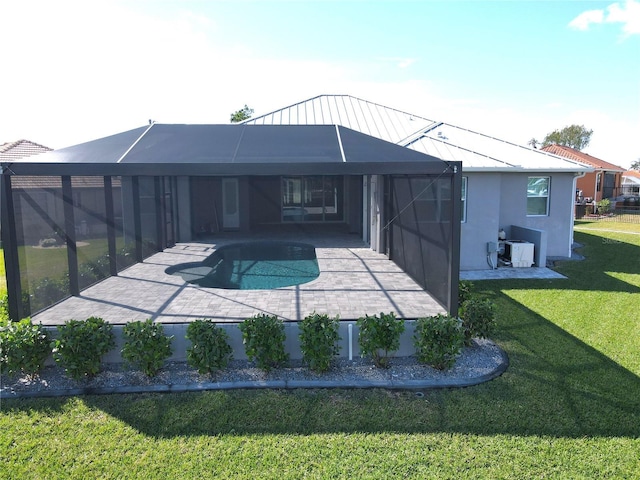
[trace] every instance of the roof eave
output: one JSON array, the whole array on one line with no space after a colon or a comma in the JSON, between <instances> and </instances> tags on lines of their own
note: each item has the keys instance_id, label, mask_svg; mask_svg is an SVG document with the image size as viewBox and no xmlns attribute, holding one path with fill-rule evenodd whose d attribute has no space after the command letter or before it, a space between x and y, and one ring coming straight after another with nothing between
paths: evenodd
<instances>
[{"instance_id":1,"label":"roof eave","mask_svg":"<svg viewBox=\"0 0 640 480\"><path fill-rule=\"evenodd\" d=\"M586 168L584 169L572 169L550 168L535 168L513 167L465 167L463 164L463 172L482 173L565 173L580 174L593 172L595 170Z\"/></svg>"}]
</instances>

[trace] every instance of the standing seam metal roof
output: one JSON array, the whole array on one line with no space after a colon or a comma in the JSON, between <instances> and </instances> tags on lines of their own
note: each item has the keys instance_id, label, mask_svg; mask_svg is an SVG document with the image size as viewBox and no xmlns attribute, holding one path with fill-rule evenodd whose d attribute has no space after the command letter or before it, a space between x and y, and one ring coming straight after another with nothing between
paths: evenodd
<instances>
[{"instance_id":1,"label":"standing seam metal roof","mask_svg":"<svg viewBox=\"0 0 640 480\"><path fill-rule=\"evenodd\" d=\"M173 175L313 174L416 173L432 174L448 170L448 163L438 158L405 148L342 126L328 125L181 125L154 124L78 145L45 153L24 162L19 161L6 165L11 173L21 175Z\"/></svg>"},{"instance_id":2,"label":"standing seam metal roof","mask_svg":"<svg viewBox=\"0 0 640 480\"><path fill-rule=\"evenodd\" d=\"M337 123L347 127L447 161L461 161L465 171L550 171L583 172L592 170L582 163L543 151L533 149L443 122L439 122L367 101L350 95L321 95L248 120L243 124L268 125L299 124L321 124L329 119L331 123ZM314 115L308 116L307 111L312 111Z\"/></svg>"}]
</instances>

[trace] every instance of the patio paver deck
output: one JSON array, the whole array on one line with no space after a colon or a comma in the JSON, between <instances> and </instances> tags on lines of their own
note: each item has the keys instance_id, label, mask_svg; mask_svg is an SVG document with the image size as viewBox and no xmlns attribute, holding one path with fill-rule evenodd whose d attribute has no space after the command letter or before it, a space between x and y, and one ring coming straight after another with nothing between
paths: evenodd
<instances>
[{"instance_id":1,"label":"patio paver deck","mask_svg":"<svg viewBox=\"0 0 640 480\"><path fill-rule=\"evenodd\" d=\"M259 240L260 236L243 237L231 235L212 242L181 243L149 258L83 291L80 296L67 299L33 317L34 322L49 325L61 324L70 318L79 319L97 316L110 323L119 324L150 318L163 323L184 323L200 318L210 318L217 322L239 322L258 313L273 314L285 321L298 321L314 311L340 317L344 320L354 320L366 314L395 312L398 317L412 319L446 312L444 308L387 257L371 250L357 236L332 234L295 237L272 235L264 238L307 242L315 245L321 275L316 280L302 285L271 290L233 290L209 288L188 284L181 277L165 274L165 268L178 264L203 260L217 248L233 241Z\"/></svg>"}]
</instances>

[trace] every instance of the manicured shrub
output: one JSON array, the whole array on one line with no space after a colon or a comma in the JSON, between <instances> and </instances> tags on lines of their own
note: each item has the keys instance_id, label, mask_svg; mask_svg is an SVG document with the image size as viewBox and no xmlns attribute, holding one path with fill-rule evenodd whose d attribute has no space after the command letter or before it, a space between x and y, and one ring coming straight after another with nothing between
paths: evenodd
<instances>
[{"instance_id":1,"label":"manicured shrub","mask_svg":"<svg viewBox=\"0 0 640 480\"><path fill-rule=\"evenodd\" d=\"M28 375L34 375L40 372L48 355L51 353L50 342L46 331L39 325L32 324L31 319L27 318L17 322L9 322L4 326L0 328L0 371L11 375L21 372Z\"/></svg>"},{"instance_id":2,"label":"manicured shrub","mask_svg":"<svg viewBox=\"0 0 640 480\"><path fill-rule=\"evenodd\" d=\"M202 374L215 372L226 367L233 356L231 347L228 342L228 336L225 330L219 327L210 319L198 319L188 325L187 330L186 337L192 344L187 350L187 361L189 365L197 369Z\"/></svg>"},{"instance_id":3,"label":"manicured shrub","mask_svg":"<svg viewBox=\"0 0 640 480\"><path fill-rule=\"evenodd\" d=\"M339 321L338 317L332 318L325 314L320 314L314 313L305 317L299 325L300 331L300 347L303 355L303 359L308 365L311 370L318 372L323 372L328 370L331 364L333 357L339 353L339 347L337 343L340 338L338 331L339 325Z\"/></svg>"},{"instance_id":4,"label":"manicured shrub","mask_svg":"<svg viewBox=\"0 0 640 480\"><path fill-rule=\"evenodd\" d=\"M465 343L464 331L460 320L445 314L439 314L431 317L420 318L416 322L416 326L414 336L414 345L416 349L416 354L419 362L424 363L440 370L444 370L453 366Z\"/></svg>"},{"instance_id":5,"label":"manicured shrub","mask_svg":"<svg viewBox=\"0 0 640 480\"><path fill-rule=\"evenodd\" d=\"M255 360L258 367L266 371L279 366L288 361L289 355L285 352L284 343L286 338L283 322L274 315L259 314L246 320L238 326L242 333L245 350L247 356L250 361Z\"/></svg>"},{"instance_id":6,"label":"manicured shrub","mask_svg":"<svg viewBox=\"0 0 640 480\"><path fill-rule=\"evenodd\" d=\"M611 208L611 203L609 199L603 199L598 202L597 203L597 213L601 215L603 215L609 212Z\"/></svg>"},{"instance_id":7,"label":"manicured shrub","mask_svg":"<svg viewBox=\"0 0 640 480\"><path fill-rule=\"evenodd\" d=\"M466 301L472 296L473 284L472 282L464 280L460 281L459 280L458 299L458 304L460 308L464 303Z\"/></svg>"},{"instance_id":8,"label":"manicured shrub","mask_svg":"<svg viewBox=\"0 0 640 480\"><path fill-rule=\"evenodd\" d=\"M124 360L140 369L148 376L155 376L162 366L165 360L171 356L171 337L165 336L162 324L158 323L154 323L150 318L144 321L136 321L126 324L123 331L125 341L121 353Z\"/></svg>"},{"instance_id":9,"label":"manicured shrub","mask_svg":"<svg viewBox=\"0 0 640 480\"><path fill-rule=\"evenodd\" d=\"M46 248L58 246L62 244L62 240L58 237L53 237L49 238L43 238L39 240L39 246L43 248Z\"/></svg>"},{"instance_id":10,"label":"manicured shrub","mask_svg":"<svg viewBox=\"0 0 640 480\"><path fill-rule=\"evenodd\" d=\"M9 311L8 300L8 296L6 293L0 297L0 326L6 326L9 321Z\"/></svg>"},{"instance_id":11,"label":"manicured shrub","mask_svg":"<svg viewBox=\"0 0 640 480\"><path fill-rule=\"evenodd\" d=\"M83 321L69 320L63 325L57 327L59 337L52 342L54 360L64 368L68 375L77 380L87 376L92 377L100 371L102 356L114 347L115 343L112 326L99 317L91 317Z\"/></svg>"},{"instance_id":12,"label":"manicured shrub","mask_svg":"<svg viewBox=\"0 0 640 480\"><path fill-rule=\"evenodd\" d=\"M69 279L68 274L57 278L43 278L30 284L30 312L34 313L53 304L69 295Z\"/></svg>"},{"instance_id":13,"label":"manicured shrub","mask_svg":"<svg viewBox=\"0 0 640 480\"><path fill-rule=\"evenodd\" d=\"M381 313L378 315L361 317L357 322L359 329L358 341L361 353L361 356L370 356L376 366L382 368L387 368L389 364L389 357L390 353L398 350L400 342L400 336L406 327L403 319L397 319L394 313L385 314Z\"/></svg>"},{"instance_id":14,"label":"manicured shrub","mask_svg":"<svg viewBox=\"0 0 640 480\"><path fill-rule=\"evenodd\" d=\"M464 303L461 316L462 317L464 334L466 343L470 344L472 338L476 337L483 338L488 338L491 334L495 326L495 306L493 302L488 299L484 299L477 297L472 297Z\"/></svg>"}]
</instances>

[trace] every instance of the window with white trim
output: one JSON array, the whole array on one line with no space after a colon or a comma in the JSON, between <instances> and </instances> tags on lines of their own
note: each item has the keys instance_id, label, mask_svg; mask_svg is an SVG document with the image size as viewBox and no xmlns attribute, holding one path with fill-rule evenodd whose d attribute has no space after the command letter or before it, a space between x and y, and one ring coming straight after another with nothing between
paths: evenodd
<instances>
[{"instance_id":1,"label":"window with white trim","mask_svg":"<svg viewBox=\"0 0 640 480\"><path fill-rule=\"evenodd\" d=\"M549 212L550 177L528 177L527 196L527 216L548 216Z\"/></svg>"}]
</instances>

